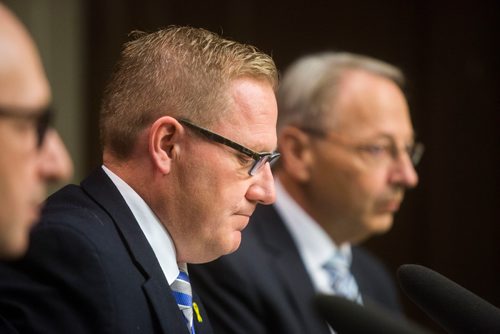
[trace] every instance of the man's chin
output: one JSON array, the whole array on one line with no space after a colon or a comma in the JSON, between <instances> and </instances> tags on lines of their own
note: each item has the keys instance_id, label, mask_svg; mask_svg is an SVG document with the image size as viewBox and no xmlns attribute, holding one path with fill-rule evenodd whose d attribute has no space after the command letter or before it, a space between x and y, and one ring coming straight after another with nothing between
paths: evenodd
<instances>
[{"instance_id":1,"label":"man's chin","mask_svg":"<svg viewBox=\"0 0 500 334\"><path fill-rule=\"evenodd\" d=\"M9 237L9 240L0 240L0 258L5 259L15 259L21 257L27 251L28 245L28 234L27 232L22 235Z\"/></svg>"},{"instance_id":2,"label":"man's chin","mask_svg":"<svg viewBox=\"0 0 500 334\"><path fill-rule=\"evenodd\" d=\"M232 240L226 240L225 244L218 243L218 247L211 248L211 252L204 252L203 256L199 256L184 260L189 263L198 264L210 262L215 260L221 257L232 253L236 251L239 247L241 243L241 231L234 231L232 235Z\"/></svg>"},{"instance_id":3,"label":"man's chin","mask_svg":"<svg viewBox=\"0 0 500 334\"><path fill-rule=\"evenodd\" d=\"M230 254L234 252L240 247L242 238L242 234L241 231L234 231L233 234L232 245L233 246L229 247L228 252L224 255Z\"/></svg>"},{"instance_id":4,"label":"man's chin","mask_svg":"<svg viewBox=\"0 0 500 334\"><path fill-rule=\"evenodd\" d=\"M379 217L371 224L370 225L374 234L382 234L386 233L392 228L393 224L393 215L388 213L389 214L386 214L381 217Z\"/></svg>"}]
</instances>

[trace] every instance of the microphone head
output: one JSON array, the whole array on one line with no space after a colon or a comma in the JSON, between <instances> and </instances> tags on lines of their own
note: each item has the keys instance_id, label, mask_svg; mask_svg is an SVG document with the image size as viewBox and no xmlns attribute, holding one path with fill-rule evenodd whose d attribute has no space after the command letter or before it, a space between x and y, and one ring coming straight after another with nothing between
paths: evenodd
<instances>
[{"instance_id":1,"label":"microphone head","mask_svg":"<svg viewBox=\"0 0 500 334\"><path fill-rule=\"evenodd\" d=\"M430 269L420 265L407 264L400 266L397 272L399 282L402 289L409 298L416 304L431 318L448 331L454 333L495 333L500 332L500 310L481 298L440 274Z\"/></svg>"},{"instance_id":2,"label":"microphone head","mask_svg":"<svg viewBox=\"0 0 500 334\"><path fill-rule=\"evenodd\" d=\"M331 326L337 333L370 333L374 334L378 333L383 334L420 334L429 333L408 322L404 322L401 318L373 305L362 306L345 298L333 295L320 294L315 297L314 304L317 311Z\"/></svg>"}]
</instances>

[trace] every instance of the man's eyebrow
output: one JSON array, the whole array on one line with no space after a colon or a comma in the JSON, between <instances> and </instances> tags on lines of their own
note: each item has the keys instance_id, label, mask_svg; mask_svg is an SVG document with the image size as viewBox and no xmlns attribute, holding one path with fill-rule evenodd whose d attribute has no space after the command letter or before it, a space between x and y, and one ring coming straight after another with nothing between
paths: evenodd
<instances>
[{"instance_id":1,"label":"man's eyebrow","mask_svg":"<svg viewBox=\"0 0 500 334\"><path fill-rule=\"evenodd\" d=\"M383 132L384 133L379 133L368 137L364 139L367 140L384 140L384 139L395 143L397 141L394 135L392 134L387 133ZM408 142L413 142L416 140L416 136L415 133L412 133L409 137L405 139L405 142L410 141Z\"/></svg>"}]
</instances>

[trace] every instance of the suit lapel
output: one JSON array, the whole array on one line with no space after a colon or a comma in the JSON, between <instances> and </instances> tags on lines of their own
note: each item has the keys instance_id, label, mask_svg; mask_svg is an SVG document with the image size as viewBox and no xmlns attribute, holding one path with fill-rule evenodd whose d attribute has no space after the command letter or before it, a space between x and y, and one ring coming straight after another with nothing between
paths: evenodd
<instances>
[{"instance_id":1,"label":"suit lapel","mask_svg":"<svg viewBox=\"0 0 500 334\"><path fill-rule=\"evenodd\" d=\"M82 188L107 212L112 219L125 246L129 251L133 264L143 273L145 281L142 287L151 304L157 318L164 333L189 333L185 322L172 294L170 288L154 253L127 204L113 183L101 168L99 168L81 183Z\"/></svg>"},{"instance_id":2,"label":"suit lapel","mask_svg":"<svg viewBox=\"0 0 500 334\"><path fill-rule=\"evenodd\" d=\"M317 333L329 333L327 326L319 321L313 309L312 300L316 293L311 280L306 270L299 253L297 247L284 223L272 205L265 206L259 205L254 214L255 220L255 230L269 254L269 258L273 261L272 266L274 266L281 280L284 284L289 300L290 305L297 311L294 313L301 316L304 327L304 332Z\"/></svg>"},{"instance_id":3,"label":"suit lapel","mask_svg":"<svg viewBox=\"0 0 500 334\"><path fill-rule=\"evenodd\" d=\"M213 334L212 329L207 315L203 305L200 299L193 290L193 325L195 329L195 334Z\"/></svg>"}]
</instances>

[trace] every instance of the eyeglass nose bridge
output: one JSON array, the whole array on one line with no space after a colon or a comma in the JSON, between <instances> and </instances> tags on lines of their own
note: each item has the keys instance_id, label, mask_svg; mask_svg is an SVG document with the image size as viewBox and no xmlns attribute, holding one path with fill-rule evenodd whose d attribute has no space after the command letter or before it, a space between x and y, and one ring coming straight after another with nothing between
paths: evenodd
<instances>
[{"instance_id":1,"label":"eyeglass nose bridge","mask_svg":"<svg viewBox=\"0 0 500 334\"><path fill-rule=\"evenodd\" d=\"M37 148L40 149L43 145L46 134L50 126L50 124L52 120L53 115L53 111L51 109L47 109L44 113L40 115L39 120L38 118L36 126L37 130Z\"/></svg>"},{"instance_id":2,"label":"eyeglass nose bridge","mask_svg":"<svg viewBox=\"0 0 500 334\"><path fill-rule=\"evenodd\" d=\"M280 153L276 152L272 153L266 153L259 156L255 161L252 167L250 168L249 173L250 176L255 176L262 168L266 163L267 162L269 163L271 167L277 161L280 156Z\"/></svg>"},{"instance_id":3,"label":"eyeglass nose bridge","mask_svg":"<svg viewBox=\"0 0 500 334\"><path fill-rule=\"evenodd\" d=\"M396 145L392 146L391 152L391 156L393 161L397 161L401 158L402 154L406 154L411 162L413 167L417 166L421 159L425 150L425 148L423 144L419 142L409 146L405 146L403 149L399 149Z\"/></svg>"}]
</instances>

